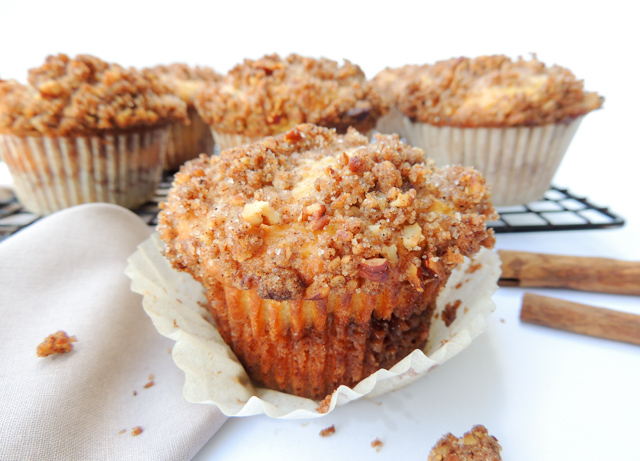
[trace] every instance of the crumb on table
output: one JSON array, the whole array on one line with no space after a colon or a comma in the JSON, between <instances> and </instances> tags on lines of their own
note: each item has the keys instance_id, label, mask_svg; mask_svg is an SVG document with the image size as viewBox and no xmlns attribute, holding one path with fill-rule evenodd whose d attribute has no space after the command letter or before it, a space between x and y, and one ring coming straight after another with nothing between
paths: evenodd
<instances>
[{"instance_id":1,"label":"crumb on table","mask_svg":"<svg viewBox=\"0 0 640 461\"><path fill-rule=\"evenodd\" d=\"M481 425L476 425L468 432L464 434L461 438L457 438L450 433L442 437L433 448L429 454L428 461L471 461L475 460L492 461L501 461L501 447L495 437L490 435L485 427Z\"/></svg>"},{"instance_id":2,"label":"crumb on table","mask_svg":"<svg viewBox=\"0 0 640 461\"><path fill-rule=\"evenodd\" d=\"M376 438L375 440L371 442L371 447L376 449L376 451L380 451L383 445L383 442L378 439L380 438Z\"/></svg>"},{"instance_id":3,"label":"crumb on table","mask_svg":"<svg viewBox=\"0 0 640 461\"><path fill-rule=\"evenodd\" d=\"M326 437L335 433L335 425L332 425L320 431L319 435L322 437Z\"/></svg>"},{"instance_id":4,"label":"crumb on table","mask_svg":"<svg viewBox=\"0 0 640 461\"><path fill-rule=\"evenodd\" d=\"M146 389L151 387L155 384L154 379L154 375L152 374L150 375L149 376L149 380L143 387Z\"/></svg>"},{"instance_id":5,"label":"crumb on table","mask_svg":"<svg viewBox=\"0 0 640 461\"><path fill-rule=\"evenodd\" d=\"M73 342L77 342L77 338L74 336L69 337L66 332L61 330L48 336L37 348L37 357L45 357L54 354L59 354L68 352L73 349Z\"/></svg>"},{"instance_id":6,"label":"crumb on table","mask_svg":"<svg viewBox=\"0 0 640 461\"><path fill-rule=\"evenodd\" d=\"M140 435L143 431L142 427L138 426L137 426L133 428L131 432L131 435L134 436Z\"/></svg>"}]
</instances>

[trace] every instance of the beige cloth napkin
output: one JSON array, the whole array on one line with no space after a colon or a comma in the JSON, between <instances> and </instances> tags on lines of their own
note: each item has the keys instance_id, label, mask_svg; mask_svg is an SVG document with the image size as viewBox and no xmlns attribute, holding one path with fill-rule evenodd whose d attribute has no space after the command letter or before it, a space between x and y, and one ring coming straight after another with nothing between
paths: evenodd
<instances>
[{"instance_id":1,"label":"beige cloth napkin","mask_svg":"<svg viewBox=\"0 0 640 461\"><path fill-rule=\"evenodd\" d=\"M158 333L141 307L141 296L130 291L130 279L124 273L128 258L150 233L148 227L134 214L120 207L94 203L65 210L39 221L0 244L0 460L94 460L107 459L128 460L182 460L192 458L226 419L215 406L187 403L182 394L184 375L173 363L170 351L174 343ZM60 329L78 339L70 353L42 358L36 357L36 348L45 338ZM142 427L142 434L133 437L132 428Z\"/></svg>"}]
</instances>

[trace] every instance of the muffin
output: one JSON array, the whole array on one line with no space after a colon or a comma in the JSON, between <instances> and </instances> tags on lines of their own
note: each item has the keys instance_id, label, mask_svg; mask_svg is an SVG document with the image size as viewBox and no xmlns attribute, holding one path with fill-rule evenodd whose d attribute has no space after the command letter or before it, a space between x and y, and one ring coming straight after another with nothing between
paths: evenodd
<instances>
[{"instance_id":1,"label":"muffin","mask_svg":"<svg viewBox=\"0 0 640 461\"><path fill-rule=\"evenodd\" d=\"M377 135L372 143L351 127L343 137L331 129L304 124L275 137L223 151L220 156L203 157L187 162L176 175L166 203L161 204L158 232L165 245L164 254L174 268L188 273L203 285L218 330L256 384L299 396L321 399L343 384L351 387L380 368L389 368L416 349L425 347L436 298L452 271L464 258L494 244L493 233L485 224L496 216L481 175L471 168L459 166L436 167L423 151L401 143L396 136Z\"/></svg>"},{"instance_id":2,"label":"muffin","mask_svg":"<svg viewBox=\"0 0 640 461\"><path fill-rule=\"evenodd\" d=\"M310 123L335 129L340 133L345 133L348 127L352 126L362 133L368 133L373 130L378 119L386 109L379 96L358 66L346 61L341 67L337 62L323 58L317 59L292 54L283 60L276 54L265 56L257 60L246 60L232 69L220 83L209 85L198 97L196 104L198 112L211 127L216 143L223 149L258 140L264 137L282 133L301 123Z\"/></svg>"},{"instance_id":3,"label":"muffin","mask_svg":"<svg viewBox=\"0 0 640 461\"><path fill-rule=\"evenodd\" d=\"M80 55L73 59L63 54L48 57L43 66L29 70L29 86L14 81L0 82L0 155L7 164L12 175L17 198L28 211L43 215L74 205L91 202L106 202L134 208L148 200L154 193L161 176L168 136L168 124L186 119L186 104L176 96L152 73L108 63L90 55Z\"/></svg>"},{"instance_id":4,"label":"muffin","mask_svg":"<svg viewBox=\"0 0 640 461\"><path fill-rule=\"evenodd\" d=\"M209 67L191 67L184 64L174 63L176 64L156 66L150 70L158 74L161 80L178 96L187 104L188 123L172 123L169 127L169 139L165 161L164 169L168 171L176 171L185 161L195 158L201 153L212 154L214 146L213 136L209 127L198 114L195 107L195 100L197 95L205 86L207 82L217 82L221 80L222 76Z\"/></svg>"},{"instance_id":5,"label":"muffin","mask_svg":"<svg viewBox=\"0 0 640 461\"><path fill-rule=\"evenodd\" d=\"M473 166L481 171L491 188L495 206L524 204L541 198L548 189L552 179L584 115L602 106L603 100L597 93L584 91L583 83L568 70L558 66L546 66L534 56L529 60L519 58L514 61L504 55L457 58L422 66L410 66L396 70L384 70L373 82L393 100L395 119L378 128L384 132L399 132L410 143L421 148L440 165L452 163ZM400 77L392 81L393 74Z\"/></svg>"}]
</instances>

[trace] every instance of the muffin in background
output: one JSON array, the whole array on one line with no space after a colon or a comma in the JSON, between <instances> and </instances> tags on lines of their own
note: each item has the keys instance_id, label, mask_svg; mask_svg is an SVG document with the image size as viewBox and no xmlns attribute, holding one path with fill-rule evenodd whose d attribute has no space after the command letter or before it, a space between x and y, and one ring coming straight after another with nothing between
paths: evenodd
<instances>
[{"instance_id":1,"label":"muffin in background","mask_svg":"<svg viewBox=\"0 0 640 461\"><path fill-rule=\"evenodd\" d=\"M77 204L93 202L109 202L133 209L148 200L154 193L161 176L168 136L168 124L186 119L186 104L170 92L167 86L151 73L108 63L90 55L80 55L72 59L63 54L48 57L42 66L29 70L29 86L13 81L0 82L0 155L9 167L17 198L28 211L43 215Z\"/></svg>"},{"instance_id":2,"label":"muffin in background","mask_svg":"<svg viewBox=\"0 0 640 461\"><path fill-rule=\"evenodd\" d=\"M240 145L284 132L301 123L310 123L335 129L340 133L345 133L348 127L352 126L362 133L370 133L374 128L378 119L386 110L379 96L360 68L347 60L341 67L337 62L323 58L317 59L292 54L284 59L274 53L255 60L246 60L229 71L221 82L209 85L199 95L196 104L198 112L210 126L217 144L223 149Z\"/></svg>"},{"instance_id":3,"label":"muffin in background","mask_svg":"<svg viewBox=\"0 0 640 461\"><path fill-rule=\"evenodd\" d=\"M158 232L165 245L165 255L175 269L188 272L203 285L216 326L255 383L298 396L322 399L342 384L352 386L381 368L389 368L426 343L437 296L452 271L466 257L494 244L493 231L486 229L486 221L497 218L481 175L471 168L458 166L438 168L417 149L401 143L396 136L377 135L372 143L352 128L342 137L333 130L306 124L280 135L187 162L176 175L166 203L161 204Z\"/></svg>"},{"instance_id":4,"label":"muffin in background","mask_svg":"<svg viewBox=\"0 0 640 461\"><path fill-rule=\"evenodd\" d=\"M158 74L161 80L178 96L187 104L187 124L177 122L169 125L169 139L165 161L164 169L168 171L176 171L186 161L194 158L203 153L212 155L214 147L214 140L210 128L198 114L195 105L195 100L199 92L204 88L207 83L220 81L223 76L209 67L199 66L192 67L182 63L176 63L168 65L160 65L148 70Z\"/></svg>"},{"instance_id":5,"label":"muffin in background","mask_svg":"<svg viewBox=\"0 0 640 461\"><path fill-rule=\"evenodd\" d=\"M426 65L384 70L374 78L374 83L392 102L394 109L378 127L381 132L397 132L411 144L422 148L439 166L451 163L473 166L482 172L492 191L493 202L497 206L525 204L541 198L548 189L552 179L581 121L586 114L601 107L604 99L596 93L584 91L583 81L576 78L569 70L559 66L547 66L534 55L528 60L521 58L514 60L502 55L455 58Z\"/></svg>"}]
</instances>

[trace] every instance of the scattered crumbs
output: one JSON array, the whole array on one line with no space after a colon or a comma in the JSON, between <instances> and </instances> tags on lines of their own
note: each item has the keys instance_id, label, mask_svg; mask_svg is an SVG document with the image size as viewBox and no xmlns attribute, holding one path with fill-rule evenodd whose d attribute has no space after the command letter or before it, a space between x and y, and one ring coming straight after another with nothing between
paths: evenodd
<instances>
[{"instance_id":1,"label":"scattered crumbs","mask_svg":"<svg viewBox=\"0 0 640 461\"><path fill-rule=\"evenodd\" d=\"M443 339L441 342L441 346L443 346L449 342L449 340L447 339Z\"/></svg>"},{"instance_id":2,"label":"scattered crumbs","mask_svg":"<svg viewBox=\"0 0 640 461\"><path fill-rule=\"evenodd\" d=\"M375 402L374 403L378 406L382 406L382 402L380 400L379 402L377 401Z\"/></svg>"},{"instance_id":3,"label":"scattered crumbs","mask_svg":"<svg viewBox=\"0 0 640 461\"><path fill-rule=\"evenodd\" d=\"M119 431L120 436L121 435L126 433L126 429L123 429Z\"/></svg>"},{"instance_id":4,"label":"scattered crumbs","mask_svg":"<svg viewBox=\"0 0 640 461\"><path fill-rule=\"evenodd\" d=\"M180 299L176 298L176 301L181 304L183 304L183 303Z\"/></svg>"},{"instance_id":5,"label":"scattered crumbs","mask_svg":"<svg viewBox=\"0 0 640 461\"><path fill-rule=\"evenodd\" d=\"M437 319L440 317L440 312L437 312L434 314L434 318Z\"/></svg>"},{"instance_id":6,"label":"scattered crumbs","mask_svg":"<svg viewBox=\"0 0 640 461\"><path fill-rule=\"evenodd\" d=\"M47 336L43 342L37 346L37 357L44 357L55 354L60 354L68 352L73 349L73 342L77 342L77 338L74 336L69 337L66 332L60 330L53 334Z\"/></svg>"},{"instance_id":7,"label":"scattered crumbs","mask_svg":"<svg viewBox=\"0 0 640 461\"><path fill-rule=\"evenodd\" d=\"M149 382L147 382L144 386L145 389L147 389L153 386L154 386L154 376L155 375L151 374L149 376Z\"/></svg>"},{"instance_id":8,"label":"scattered crumbs","mask_svg":"<svg viewBox=\"0 0 640 461\"><path fill-rule=\"evenodd\" d=\"M171 354L172 352L172 348L168 348L167 351L168 354Z\"/></svg>"},{"instance_id":9,"label":"scattered crumbs","mask_svg":"<svg viewBox=\"0 0 640 461\"><path fill-rule=\"evenodd\" d=\"M322 437L326 437L335 433L335 425L331 425L331 426L324 429L320 431L319 435Z\"/></svg>"},{"instance_id":10,"label":"scattered crumbs","mask_svg":"<svg viewBox=\"0 0 640 461\"><path fill-rule=\"evenodd\" d=\"M175 328L179 328L178 323L177 325L177 320L175 319L173 319L173 327Z\"/></svg>"},{"instance_id":11,"label":"scattered crumbs","mask_svg":"<svg viewBox=\"0 0 640 461\"><path fill-rule=\"evenodd\" d=\"M320 403L316 410L320 413L324 414L328 412L330 408L331 398L332 394L328 394Z\"/></svg>"},{"instance_id":12,"label":"scattered crumbs","mask_svg":"<svg viewBox=\"0 0 640 461\"><path fill-rule=\"evenodd\" d=\"M457 309L461 304L461 300L456 300L455 302L447 304L444 309L442 313L442 319L448 328L455 320L457 315Z\"/></svg>"},{"instance_id":13,"label":"scattered crumbs","mask_svg":"<svg viewBox=\"0 0 640 461\"><path fill-rule=\"evenodd\" d=\"M505 323L506 322L504 318L500 318L500 322L503 323Z\"/></svg>"},{"instance_id":14,"label":"scattered crumbs","mask_svg":"<svg viewBox=\"0 0 640 461\"><path fill-rule=\"evenodd\" d=\"M132 436L136 436L140 435L143 431L143 429L139 426L137 426L132 429L131 434Z\"/></svg>"},{"instance_id":15,"label":"scattered crumbs","mask_svg":"<svg viewBox=\"0 0 640 461\"><path fill-rule=\"evenodd\" d=\"M137 396L137 392L135 389L133 392L133 396Z\"/></svg>"},{"instance_id":16,"label":"scattered crumbs","mask_svg":"<svg viewBox=\"0 0 640 461\"><path fill-rule=\"evenodd\" d=\"M383 445L383 442L378 439L380 438L376 438L375 440L371 442L371 447L376 449L376 450L378 453L381 449Z\"/></svg>"},{"instance_id":17,"label":"scattered crumbs","mask_svg":"<svg viewBox=\"0 0 640 461\"><path fill-rule=\"evenodd\" d=\"M453 288L457 289L461 288L461 287L463 284L462 280L461 282L460 282Z\"/></svg>"},{"instance_id":18,"label":"scattered crumbs","mask_svg":"<svg viewBox=\"0 0 640 461\"><path fill-rule=\"evenodd\" d=\"M465 307L464 309L464 313L467 314L469 311L468 307Z\"/></svg>"},{"instance_id":19,"label":"scattered crumbs","mask_svg":"<svg viewBox=\"0 0 640 461\"><path fill-rule=\"evenodd\" d=\"M308 423L307 421L303 421L301 424L302 427L306 427Z\"/></svg>"}]
</instances>

